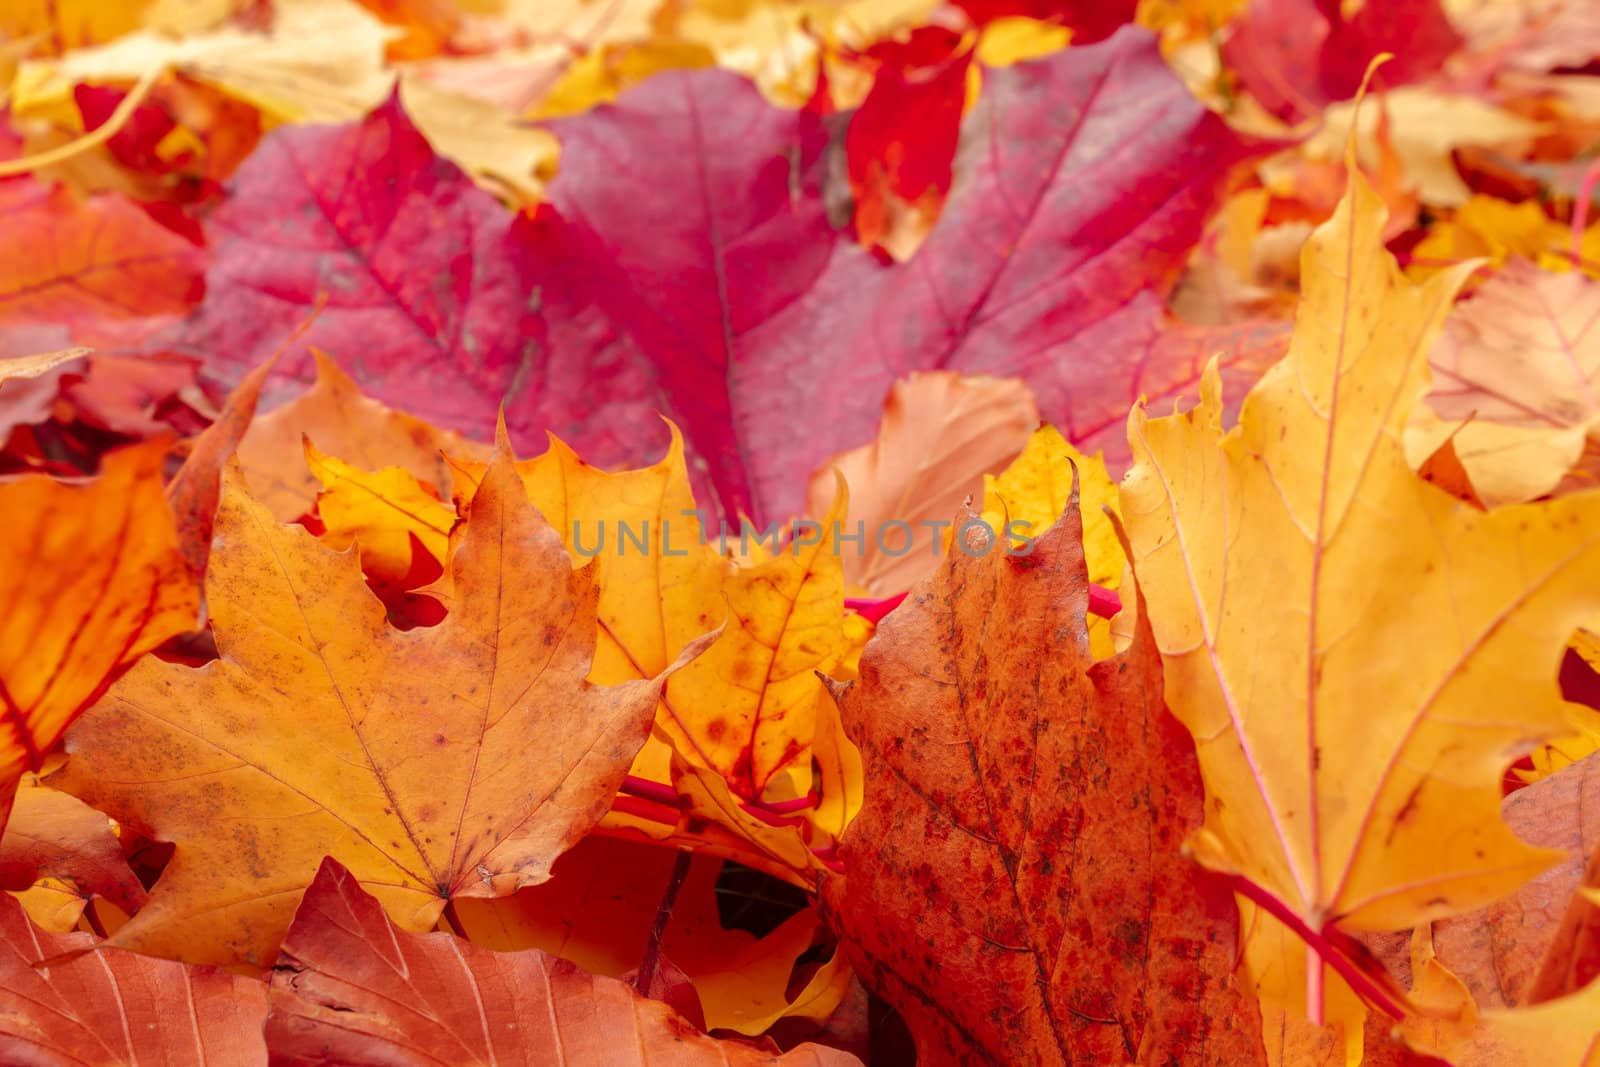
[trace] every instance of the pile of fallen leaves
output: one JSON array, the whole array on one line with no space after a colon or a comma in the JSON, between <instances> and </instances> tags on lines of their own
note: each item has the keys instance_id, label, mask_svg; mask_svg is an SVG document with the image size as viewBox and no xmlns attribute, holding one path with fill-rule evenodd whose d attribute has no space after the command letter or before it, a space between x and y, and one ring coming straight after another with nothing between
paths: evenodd
<instances>
[{"instance_id":1,"label":"pile of fallen leaves","mask_svg":"<svg viewBox=\"0 0 1600 1067\"><path fill-rule=\"evenodd\" d=\"M0 9L0 699L0 1064L1489 1064L1600 1065L1600 580L1600 15L1589 0L23 0Z\"/></svg>"}]
</instances>

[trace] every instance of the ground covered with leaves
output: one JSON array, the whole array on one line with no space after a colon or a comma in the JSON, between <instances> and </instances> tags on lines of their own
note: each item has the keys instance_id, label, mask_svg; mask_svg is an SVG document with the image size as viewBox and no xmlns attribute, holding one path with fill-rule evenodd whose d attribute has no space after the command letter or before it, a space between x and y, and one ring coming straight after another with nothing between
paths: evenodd
<instances>
[{"instance_id":1,"label":"ground covered with leaves","mask_svg":"<svg viewBox=\"0 0 1600 1067\"><path fill-rule=\"evenodd\" d=\"M0 605L0 1064L796 1064L1600 1065L1600 409L1600 15L1587 0L174 0L20 2L0 10Z\"/></svg>"}]
</instances>

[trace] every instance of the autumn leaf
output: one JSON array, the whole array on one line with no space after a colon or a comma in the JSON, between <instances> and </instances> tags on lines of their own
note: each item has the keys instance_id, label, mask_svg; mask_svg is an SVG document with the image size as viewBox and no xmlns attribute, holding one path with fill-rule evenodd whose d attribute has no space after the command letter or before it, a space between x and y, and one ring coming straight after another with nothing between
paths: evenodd
<instances>
[{"instance_id":1,"label":"autumn leaf","mask_svg":"<svg viewBox=\"0 0 1600 1067\"><path fill-rule=\"evenodd\" d=\"M1093 664L1085 624L1088 590L1075 492L1058 522L1023 555L1010 555L994 540L956 552L882 626L862 657L861 678L842 695L847 728L862 749L868 780L865 806L840 843L847 876L823 887L863 979L907 1017L925 1063L1259 1062L1262 1039L1257 1012L1231 978L1237 934L1225 892L1178 852L1183 836L1201 817L1200 785L1188 739L1162 706L1160 664L1147 624L1142 624L1129 651Z\"/></svg>"},{"instance_id":2,"label":"autumn leaf","mask_svg":"<svg viewBox=\"0 0 1600 1067\"><path fill-rule=\"evenodd\" d=\"M472 942L500 952L537 948L570 961L592 974L619 978L640 966L665 889L672 877L677 850L634 841L591 835L557 860L551 880L502 899L458 901L457 915ZM659 945L661 953L693 981L708 1030L729 1029L755 1037L779 1019L792 1016L821 1020L837 1006L852 971L838 951L792 999L787 992L798 960L809 951L820 930L820 918L813 907L797 913L760 939L745 930L725 928L719 915L717 878L724 864L703 851L692 858Z\"/></svg>"},{"instance_id":3,"label":"autumn leaf","mask_svg":"<svg viewBox=\"0 0 1600 1067\"><path fill-rule=\"evenodd\" d=\"M96 942L89 934L53 934L34 926L18 902L0 893L0 1043L11 1063L132 1065L156 1062L181 1067L223 1067L262 1062L266 1052L261 1030L268 1011L265 983L210 967L200 967L102 946L86 953Z\"/></svg>"},{"instance_id":4,"label":"autumn leaf","mask_svg":"<svg viewBox=\"0 0 1600 1067\"><path fill-rule=\"evenodd\" d=\"M1392 57L1381 69L1382 85L1394 86L1432 74L1463 43L1437 0L1422 0L1401 4L1366 4L1353 13L1333 0L1254 0L1232 27L1220 54L1223 62L1269 113L1290 121L1314 117L1324 104L1354 97L1372 60L1384 52Z\"/></svg>"},{"instance_id":5,"label":"autumn leaf","mask_svg":"<svg viewBox=\"0 0 1600 1067\"><path fill-rule=\"evenodd\" d=\"M1022 17L1061 25L1070 30L1074 44L1092 43L1106 38L1121 26L1134 20L1137 4L1128 0L956 0L956 4L978 24L991 24L998 19Z\"/></svg>"},{"instance_id":6,"label":"autumn leaf","mask_svg":"<svg viewBox=\"0 0 1600 1067\"><path fill-rule=\"evenodd\" d=\"M1584 883L1586 859L1600 846L1600 826L1593 821L1600 812L1600 795L1594 790L1600 762L1592 756L1511 794L1502 805L1502 817L1518 836L1531 845L1564 851L1564 859L1485 908L1432 923L1432 951L1435 958L1462 982L1479 1010L1519 1007L1577 989L1546 985L1541 996L1539 980L1548 953L1563 948L1559 933L1563 914L1578 903L1573 894Z\"/></svg>"},{"instance_id":7,"label":"autumn leaf","mask_svg":"<svg viewBox=\"0 0 1600 1067\"><path fill-rule=\"evenodd\" d=\"M366 472L334 457L322 453L308 437L304 443L305 464L324 488L316 500L317 514L324 527L323 542L341 550L359 543L363 571L374 578L391 583L402 582L413 568L413 543L420 545L435 561L446 559L450 533L457 516L453 506L439 499L437 492L409 471L397 466Z\"/></svg>"},{"instance_id":8,"label":"autumn leaf","mask_svg":"<svg viewBox=\"0 0 1600 1067\"><path fill-rule=\"evenodd\" d=\"M41 422L49 417L66 375L81 370L83 358L90 351L82 347L50 352L16 356L0 360L0 439L8 438L15 427Z\"/></svg>"},{"instance_id":9,"label":"autumn leaf","mask_svg":"<svg viewBox=\"0 0 1600 1067\"><path fill-rule=\"evenodd\" d=\"M869 438L889 384L913 369L1025 376L1042 408L1076 443L1114 441L1124 407L1142 390L1161 396L1194 382L1204 353L1237 348L1242 371L1263 361L1253 337L1169 329L1158 292L1174 279L1229 168L1254 151L1187 95L1148 36L1129 28L1107 42L992 73L963 130L950 199L916 262L885 269L841 239L826 221L822 175L828 137L816 115L770 108L746 82L719 71L662 74L596 111L551 125L562 142L561 172L549 191L557 212L514 221L437 157L392 100L354 127L277 129L239 171L230 199L206 222L214 252L201 311L154 343L198 356L225 382L256 364L325 296L326 306L306 334L378 399L448 428L485 434L493 407L503 401L514 438L526 447L538 430L553 429L597 464L639 463L662 447L646 411L659 408L681 426L724 515L775 521L799 512L807 475L830 456ZM455 232L471 232L470 270L443 279L425 263L454 257ZM797 402L818 414L805 436L782 429ZM1138 380L1126 384L1106 360L1137 349ZM290 357L282 373L305 377L308 365ZM382 169L347 165L382 155Z\"/></svg>"},{"instance_id":10,"label":"autumn leaf","mask_svg":"<svg viewBox=\"0 0 1600 1067\"><path fill-rule=\"evenodd\" d=\"M448 495L452 484L446 453L461 460L488 461L487 447L433 426L405 412L393 410L362 394L353 381L325 353L312 349L316 378L312 386L285 404L253 419L236 453L255 496L279 521L292 521L311 510L322 485L305 460L302 442L305 438L352 467L372 471L392 466L403 468L438 494Z\"/></svg>"},{"instance_id":11,"label":"autumn leaf","mask_svg":"<svg viewBox=\"0 0 1600 1067\"><path fill-rule=\"evenodd\" d=\"M1120 586L1126 563L1111 516L1117 505L1117 492L1101 456L1087 457L1069 444L1053 426L1038 427L1017 459L998 475L985 475L982 520L1019 546L1049 530L1071 501L1077 498L1082 526L1082 544L1090 582L1112 593ZM1095 616L1088 621L1090 648L1097 659L1111 655L1113 643L1109 619Z\"/></svg>"},{"instance_id":12,"label":"autumn leaf","mask_svg":"<svg viewBox=\"0 0 1600 1067\"><path fill-rule=\"evenodd\" d=\"M1355 174L1346 198L1301 254L1304 291L1288 356L1248 394L1236 428L1223 435L1216 377L1208 374L1198 410L1155 420L1136 408L1128 425L1137 463L1122 486L1122 511L1164 659L1168 701L1195 736L1208 797L1206 824L1188 846L1206 866L1233 874L1251 905L1247 954L1264 996L1320 1009L1325 941L1308 959L1265 914L1295 923L1312 938L1337 930L1395 930L1471 908L1508 892L1551 862L1551 853L1521 843L1499 818L1500 778L1508 760L1565 729L1554 675L1571 630L1595 611L1600 562L1600 501L1580 498L1483 513L1413 476L1399 443L1406 417L1427 386L1426 358L1462 274L1458 269L1415 287L1401 277L1379 243L1383 211L1368 182ZM1362 983L1357 970L1334 959L1342 977Z\"/></svg>"},{"instance_id":13,"label":"autumn leaf","mask_svg":"<svg viewBox=\"0 0 1600 1067\"><path fill-rule=\"evenodd\" d=\"M836 493L835 469L843 476L850 491L850 506L843 525L848 533L863 532L863 544L842 553L845 583L875 597L903 593L919 578L937 568L938 527L945 526L967 498L981 491L987 475L998 472L1022 451L1039 419L1031 392L1019 381L923 371L891 386L873 442L835 456L810 477L807 513L813 517L827 515Z\"/></svg>"},{"instance_id":14,"label":"autumn leaf","mask_svg":"<svg viewBox=\"0 0 1600 1067\"><path fill-rule=\"evenodd\" d=\"M177 852L144 909L112 938L116 944L196 961L269 961L295 902L324 853L340 854L412 930L432 927L452 897L498 895L545 878L554 859L602 815L648 730L661 677L605 688L584 682L595 643L593 572L571 570L559 539L528 504L503 447L471 499L447 563L446 620L433 628L395 631L363 583L354 556L319 546L303 529L279 526L233 476L224 489L206 590L221 660L198 669L146 660L84 718L68 742L69 762L49 781L155 837L176 842ZM460 783L441 795L439 782Z\"/></svg>"},{"instance_id":15,"label":"autumn leaf","mask_svg":"<svg viewBox=\"0 0 1600 1067\"><path fill-rule=\"evenodd\" d=\"M693 451L706 461L725 512L765 521L800 512L806 477L832 454L870 439L883 395L907 371L939 369L1025 378L1045 417L1090 449L1119 436L1112 426L1141 390L1159 395L1195 382L1201 364L1180 340L1167 340L1158 292L1175 278L1228 169L1254 151L1193 100L1161 61L1153 38L1130 27L1106 42L992 73L963 127L950 195L935 228L912 262L885 269L840 243L823 216L826 133L814 115L771 111L744 82L714 72L662 75L596 112L553 125L562 142L562 170L550 188L589 294L659 373L659 405L681 425ZM798 403L813 416L804 435L790 433L788 415ZM1199 345L1207 354L1233 345L1213 336ZM649 187L617 179L649 171Z\"/></svg>"},{"instance_id":16,"label":"autumn leaf","mask_svg":"<svg viewBox=\"0 0 1600 1067\"><path fill-rule=\"evenodd\" d=\"M271 358L246 376L232 393L212 424L195 439L183 464L166 488L167 499L177 518L181 548L190 577L197 585L202 582L212 542L215 514L219 502L224 465L230 461L251 422L263 387L276 360Z\"/></svg>"},{"instance_id":17,"label":"autumn leaf","mask_svg":"<svg viewBox=\"0 0 1600 1067\"><path fill-rule=\"evenodd\" d=\"M170 315L184 312L201 297L205 251L157 223L134 203L107 193L80 200L66 189L23 177L0 182L0 211L8 221L0 241L0 324L45 322L68 326L75 341L90 344L116 338L114 322L140 316ZM16 351L0 355L19 356L31 353Z\"/></svg>"},{"instance_id":18,"label":"autumn leaf","mask_svg":"<svg viewBox=\"0 0 1600 1067\"><path fill-rule=\"evenodd\" d=\"M853 117L845 138L848 176L854 200L856 236L865 247L881 246L902 262L919 246L937 215L951 184L951 169L968 94L968 71L974 55L975 38L935 25L919 27L905 41L889 40L871 47L861 59L876 70L872 87Z\"/></svg>"},{"instance_id":19,"label":"autumn leaf","mask_svg":"<svg viewBox=\"0 0 1600 1067\"><path fill-rule=\"evenodd\" d=\"M391 75L381 67L386 30L379 21L351 0L277 0L267 28L231 21L179 36L152 25L91 48L75 49L58 58L30 60L18 68L11 107L22 116L48 110L69 98L79 82L132 82L169 68L207 82L255 105L272 121L335 122L353 119L378 104L390 87Z\"/></svg>"},{"instance_id":20,"label":"autumn leaf","mask_svg":"<svg viewBox=\"0 0 1600 1067\"><path fill-rule=\"evenodd\" d=\"M8 606L0 625L0 721L5 729L0 744L0 831L4 828L13 793L24 770L35 768L82 709L97 698L117 675L166 639L195 626L199 596L185 569L171 512L162 496L160 468L167 442L158 441L109 453L99 476L74 485L40 474L0 480L0 511L11 517L8 533L20 548L0 556L0 602Z\"/></svg>"},{"instance_id":21,"label":"autumn leaf","mask_svg":"<svg viewBox=\"0 0 1600 1067\"><path fill-rule=\"evenodd\" d=\"M98 896L131 915L144 904L146 892L130 867L107 818L69 795L36 785L28 775L17 792L11 817L0 837L0 887L12 892L37 925L55 934L75 929L88 904Z\"/></svg>"},{"instance_id":22,"label":"autumn leaf","mask_svg":"<svg viewBox=\"0 0 1600 1067\"><path fill-rule=\"evenodd\" d=\"M1600 432L1600 407L1594 392L1600 372L1600 333L1592 330L1600 311L1600 284L1577 273L1550 273L1515 259L1453 312L1430 356L1435 379L1424 405L1414 410L1405 441L1408 458L1432 453L1444 435L1453 434L1456 453L1479 496L1489 507L1535 499L1563 487L1584 487L1595 483L1594 459L1583 461L1590 434Z\"/></svg>"},{"instance_id":23,"label":"autumn leaf","mask_svg":"<svg viewBox=\"0 0 1600 1067\"><path fill-rule=\"evenodd\" d=\"M330 858L323 863L299 907L273 971L271 1009L266 1025L267 1042L281 1061L362 1064L405 1062L423 1052L464 1064L565 1062L574 1065L674 1064L779 1065L786 1067L847 1067L860 1061L835 1050L805 1044L782 1056L701 1034L664 1004L643 998L620 981L592 976L538 949L499 954L444 933L420 935L396 926L350 872Z\"/></svg>"}]
</instances>

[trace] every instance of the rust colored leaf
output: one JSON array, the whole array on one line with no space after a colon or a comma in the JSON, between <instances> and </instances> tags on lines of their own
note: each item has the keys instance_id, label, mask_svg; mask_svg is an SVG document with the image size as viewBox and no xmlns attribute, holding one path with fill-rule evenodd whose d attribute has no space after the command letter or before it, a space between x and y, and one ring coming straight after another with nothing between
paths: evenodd
<instances>
[{"instance_id":1,"label":"rust colored leaf","mask_svg":"<svg viewBox=\"0 0 1600 1067\"><path fill-rule=\"evenodd\" d=\"M224 485L206 591L220 660L198 669L146 660L88 714L68 741L69 761L50 781L178 850L143 910L113 936L119 945L195 961L270 961L297 899L325 853L340 855L410 930L430 928L453 896L496 896L545 879L552 861L600 819L648 731L662 676L606 687L586 683L595 638L593 573L572 570L559 538L528 503L506 447L502 447L465 509L438 592L450 613L437 627L396 631L364 584L354 553L335 553L298 527L280 526L231 476Z\"/></svg>"},{"instance_id":2,"label":"rust colored leaf","mask_svg":"<svg viewBox=\"0 0 1600 1067\"><path fill-rule=\"evenodd\" d=\"M331 859L325 860L299 906L274 970L266 1033L274 1064L378 1065L429 1060L453 1064L560 1063L576 1067L757 1067L849 1067L860 1062L845 1053L806 1044L780 1057L743 1044L706 1037L661 1002L644 999L622 981L588 975L574 965L536 949L499 954L444 933L418 935L397 927L351 873Z\"/></svg>"},{"instance_id":3,"label":"rust colored leaf","mask_svg":"<svg viewBox=\"0 0 1600 1067\"><path fill-rule=\"evenodd\" d=\"M90 1064L114 1067L160 1064L170 1067L233 1067L261 1063L266 1056L262 1027L267 1014L267 988L263 982L210 967L194 966L102 946L93 952L94 938L86 934L52 934L33 926L18 902L0 893L0 1054L8 1064ZM65 962L39 963L73 952Z\"/></svg>"},{"instance_id":4,"label":"rust colored leaf","mask_svg":"<svg viewBox=\"0 0 1600 1067\"><path fill-rule=\"evenodd\" d=\"M0 323L34 322L70 325L76 340L91 344L101 339L97 320L182 313L201 296L204 253L199 247L156 222L133 202L109 193L79 200L65 189L24 178L0 182L0 213L7 221L0 238Z\"/></svg>"},{"instance_id":5,"label":"rust colored leaf","mask_svg":"<svg viewBox=\"0 0 1600 1067\"><path fill-rule=\"evenodd\" d=\"M95 896L103 897L130 915L144 903L146 893L124 857L122 848L106 817L70 795L31 783L31 775L19 788L10 819L0 838L0 888L15 892L35 922L52 933L73 929L88 902Z\"/></svg>"},{"instance_id":6,"label":"rust colored leaf","mask_svg":"<svg viewBox=\"0 0 1600 1067\"><path fill-rule=\"evenodd\" d=\"M569 960L592 974L620 978L640 966L664 890L672 876L677 849L592 834L556 861L551 880L502 899L457 901L457 914L470 941L499 952L536 947ZM823 1017L835 1006L850 973L843 959L835 959L794 996L787 990L799 957L811 947L819 921L815 908L799 912L760 940L745 930L723 928L718 909L717 877L724 864L705 850L697 850L673 906L659 950L694 984L708 1026L756 1036L784 1016Z\"/></svg>"},{"instance_id":7,"label":"rust colored leaf","mask_svg":"<svg viewBox=\"0 0 1600 1067\"><path fill-rule=\"evenodd\" d=\"M1539 1003L1577 992L1592 982L1600 972L1600 905L1594 892L1600 888L1600 852L1595 852L1585 868L1580 892L1574 895L1547 949L1538 973L1528 989L1528 1003Z\"/></svg>"},{"instance_id":8,"label":"rust colored leaf","mask_svg":"<svg viewBox=\"0 0 1600 1067\"><path fill-rule=\"evenodd\" d=\"M1535 984L1548 951L1559 952L1561 943L1557 933L1564 913L1585 902L1573 896L1585 879L1585 858L1600 850L1600 757L1591 756L1510 795L1502 806L1503 817L1520 838L1533 845L1564 850L1567 858L1519 886L1515 892L1478 911L1433 923L1433 948L1437 959L1463 982L1479 1009L1500 1009L1534 1003L1575 989L1544 986L1536 995Z\"/></svg>"},{"instance_id":9,"label":"rust colored leaf","mask_svg":"<svg viewBox=\"0 0 1600 1067\"><path fill-rule=\"evenodd\" d=\"M0 481L0 513L7 517L11 549L0 555L0 628L0 829L4 828L14 789L25 769L39 769L41 757L55 745L73 718L143 653L196 624L199 596L185 569L171 512L163 499L160 473L167 442L158 441L109 453L99 476L73 484L36 474Z\"/></svg>"},{"instance_id":10,"label":"rust colored leaf","mask_svg":"<svg viewBox=\"0 0 1600 1067\"><path fill-rule=\"evenodd\" d=\"M274 362L270 359L247 375L229 397L218 417L194 442L187 459L167 487L167 499L176 514L182 552L191 577L197 584L202 581L210 551L216 511L220 497L223 466L232 456L250 425L263 386Z\"/></svg>"},{"instance_id":11,"label":"rust colored leaf","mask_svg":"<svg viewBox=\"0 0 1600 1067\"><path fill-rule=\"evenodd\" d=\"M1161 702L1161 664L1147 624L1141 622L1128 652L1094 664L1085 625L1088 584L1075 491L1060 520L1036 542L1031 555L1012 557L991 543L979 554L958 551L883 622L862 657L860 678L842 696L847 728L862 749L868 784L865 806L840 843L847 877L824 884L861 974L905 1016L918 1040L919 1062L1015 1064L1261 1062L1260 1016L1232 979L1237 933L1228 894L1178 851L1184 835L1201 820L1201 788L1193 747Z\"/></svg>"}]
</instances>

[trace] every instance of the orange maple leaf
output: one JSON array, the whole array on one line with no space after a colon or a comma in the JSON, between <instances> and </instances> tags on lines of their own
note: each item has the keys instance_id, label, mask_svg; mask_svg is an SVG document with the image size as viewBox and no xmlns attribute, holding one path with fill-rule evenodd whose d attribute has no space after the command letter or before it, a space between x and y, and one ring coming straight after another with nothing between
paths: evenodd
<instances>
[{"instance_id":1,"label":"orange maple leaf","mask_svg":"<svg viewBox=\"0 0 1600 1067\"><path fill-rule=\"evenodd\" d=\"M393 629L362 580L354 554L333 552L298 528L278 525L232 475L224 488L207 585L220 660L197 670L147 659L89 713L68 739L69 763L49 781L157 838L176 842L176 853L145 908L113 936L112 943L194 961L270 961L297 897L326 853L340 856L410 930L432 927L452 897L497 895L546 878L552 861L600 819L645 738L664 675L608 687L585 682L595 644L593 572L572 569L559 538L527 502L504 443L457 527L440 592L450 612L438 626L404 632Z\"/></svg>"}]
</instances>

